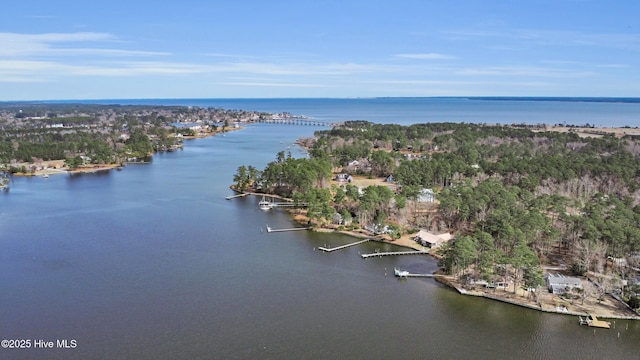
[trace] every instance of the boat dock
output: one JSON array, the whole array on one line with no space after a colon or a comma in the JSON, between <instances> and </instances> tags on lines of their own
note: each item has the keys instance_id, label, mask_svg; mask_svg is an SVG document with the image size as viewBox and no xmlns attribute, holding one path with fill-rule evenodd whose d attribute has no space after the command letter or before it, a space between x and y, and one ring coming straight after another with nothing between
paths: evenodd
<instances>
[{"instance_id":1,"label":"boat dock","mask_svg":"<svg viewBox=\"0 0 640 360\"><path fill-rule=\"evenodd\" d=\"M282 232L293 231L308 230L312 229L311 227L295 228L274 229L271 228L267 225L266 228L268 233L275 232Z\"/></svg>"},{"instance_id":2,"label":"boat dock","mask_svg":"<svg viewBox=\"0 0 640 360\"><path fill-rule=\"evenodd\" d=\"M587 314L587 316L583 318L582 316L579 316L579 323L582 325L587 325L590 327L596 327L601 328L610 329L610 323L606 321L599 320L596 316L591 314Z\"/></svg>"},{"instance_id":3,"label":"boat dock","mask_svg":"<svg viewBox=\"0 0 640 360\"><path fill-rule=\"evenodd\" d=\"M240 194L234 195L225 197L226 200L230 200L235 198L244 197L250 195L249 193L242 193Z\"/></svg>"},{"instance_id":4,"label":"boat dock","mask_svg":"<svg viewBox=\"0 0 640 360\"><path fill-rule=\"evenodd\" d=\"M307 203L303 203L297 202L299 203L293 202L271 202L270 205L272 207L307 207L308 205Z\"/></svg>"},{"instance_id":5,"label":"boat dock","mask_svg":"<svg viewBox=\"0 0 640 360\"><path fill-rule=\"evenodd\" d=\"M408 273L403 275L405 276L403 277L421 277L432 278L440 276L444 276L445 275L433 274L420 274Z\"/></svg>"},{"instance_id":6,"label":"boat dock","mask_svg":"<svg viewBox=\"0 0 640 360\"><path fill-rule=\"evenodd\" d=\"M371 257L372 257L381 256L379 257L385 256L406 255L427 255L430 253L427 251L400 251L398 252L380 252L365 254L361 254L361 257L364 259Z\"/></svg>"},{"instance_id":7,"label":"boat dock","mask_svg":"<svg viewBox=\"0 0 640 360\"><path fill-rule=\"evenodd\" d=\"M323 247L319 247L318 249L325 252L330 252L334 251L339 250L357 245L370 241L370 239L367 239L359 241L352 243L332 248Z\"/></svg>"},{"instance_id":8,"label":"boat dock","mask_svg":"<svg viewBox=\"0 0 640 360\"><path fill-rule=\"evenodd\" d=\"M259 208L263 210L269 210L273 208L280 207L306 207L309 205L306 203L302 203L293 201L277 202L269 200L267 200L267 196L263 195L262 199L259 203Z\"/></svg>"},{"instance_id":9,"label":"boat dock","mask_svg":"<svg viewBox=\"0 0 640 360\"><path fill-rule=\"evenodd\" d=\"M402 270L395 268L394 273L396 277L404 278L411 277L421 277L432 278L440 276L444 276L445 275L429 273L430 274L419 274L409 273L408 271Z\"/></svg>"},{"instance_id":10,"label":"boat dock","mask_svg":"<svg viewBox=\"0 0 640 360\"><path fill-rule=\"evenodd\" d=\"M277 201L267 200L267 198L274 199L283 199L277 196L257 193L248 192L245 192L234 195L226 196L225 199L230 200L237 198L244 197L251 195L262 195L262 200L259 204L264 206L263 210L265 210L277 207L307 207L308 203L303 202L287 201Z\"/></svg>"}]
</instances>

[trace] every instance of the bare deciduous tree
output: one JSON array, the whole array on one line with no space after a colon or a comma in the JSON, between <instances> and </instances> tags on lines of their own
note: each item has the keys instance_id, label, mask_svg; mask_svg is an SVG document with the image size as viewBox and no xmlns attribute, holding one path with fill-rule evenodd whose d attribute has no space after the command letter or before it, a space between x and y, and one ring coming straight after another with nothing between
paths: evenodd
<instances>
[{"instance_id":1,"label":"bare deciduous tree","mask_svg":"<svg viewBox=\"0 0 640 360\"><path fill-rule=\"evenodd\" d=\"M575 242L574 253L574 264L575 264L586 272L592 270L598 273L602 273L604 265L604 259L606 259L607 244L600 242L592 241L588 239L581 239Z\"/></svg>"}]
</instances>

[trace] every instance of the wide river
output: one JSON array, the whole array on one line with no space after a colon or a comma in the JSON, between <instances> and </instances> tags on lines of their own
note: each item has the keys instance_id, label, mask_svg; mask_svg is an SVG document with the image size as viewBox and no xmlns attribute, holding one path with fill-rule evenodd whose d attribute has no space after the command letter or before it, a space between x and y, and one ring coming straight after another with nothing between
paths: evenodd
<instances>
[{"instance_id":1,"label":"wide river","mask_svg":"<svg viewBox=\"0 0 640 360\"><path fill-rule=\"evenodd\" d=\"M425 273L437 269L436 260L423 256L390 257L362 259L360 253L400 249L372 242L330 253L316 250L323 245L339 246L355 240L342 235L301 232L265 233L266 224L276 229L296 226L283 210L259 211L256 198L226 199L235 169L242 164L262 168L287 146L295 157L303 153L291 142L320 128L308 126L257 124L223 136L187 141L182 151L156 155L151 164L126 166L122 171L77 175L58 175L47 178L13 178L9 192L0 192L0 338L30 340L31 349L0 349L1 359L419 359L640 359L640 322L617 320L611 330L596 330L578 325L577 317L543 313L489 300L464 296L430 279L399 280L393 277L394 267ZM71 348L33 349L38 341L68 340ZM313 108L304 113L322 118L322 108ZM279 111L304 112L284 107Z\"/></svg>"}]
</instances>

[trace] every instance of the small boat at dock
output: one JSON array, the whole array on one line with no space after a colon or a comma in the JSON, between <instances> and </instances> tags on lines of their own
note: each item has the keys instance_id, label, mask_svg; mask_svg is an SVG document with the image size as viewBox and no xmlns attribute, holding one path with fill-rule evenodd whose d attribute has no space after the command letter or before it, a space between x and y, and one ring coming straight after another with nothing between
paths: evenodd
<instances>
[{"instance_id":1,"label":"small boat at dock","mask_svg":"<svg viewBox=\"0 0 640 360\"><path fill-rule=\"evenodd\" d=\"M610 322L599 320L596 316L588 313L586 317L579 316L579 321L580 325L587 325L590 327L595 327L609 329L611 325Z\"/></svg>"},{"instance_id":2,"label":"small boat at dock","mask_svg":"<svg viewBox=\"0 0 640 360\"><path fill-rule=\"evenodd\" d=\"M404 270L399 270L401 269L394 268L394 273L396 277L405 278L409 275L409 272Z\"/></svg>"},{"instance_id":3,"label":"small boat at dock","mask_svg":"<svg viewBox=\"0 0 640 360\"><path fill-rule=\"evenodd\" d=\"M269 201L265 199L267 198L263 196L261 200L258 204L259 208L262 210L270 210L273 206L273 204Z\"/></svg>"}]
</instances>

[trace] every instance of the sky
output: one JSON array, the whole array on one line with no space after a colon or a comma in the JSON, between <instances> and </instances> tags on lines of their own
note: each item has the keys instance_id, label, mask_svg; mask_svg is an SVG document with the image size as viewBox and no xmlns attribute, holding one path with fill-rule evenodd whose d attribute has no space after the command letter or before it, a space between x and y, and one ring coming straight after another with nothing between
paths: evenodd
<instances>
[{"instance_id":1,"label":"sky","mask_svg":"<svg viewBox=\"0 0 640 360\"><path fill-rule=\"evenodd\" d=\"M640 2L633 0L365 0L208 0L126 0L59 0L22 0L3 3L0 13L0 101L29 100L181 98L319 98L455 96L558 96L581 97L640 97Z\"/></svg>"}]
</instances>

